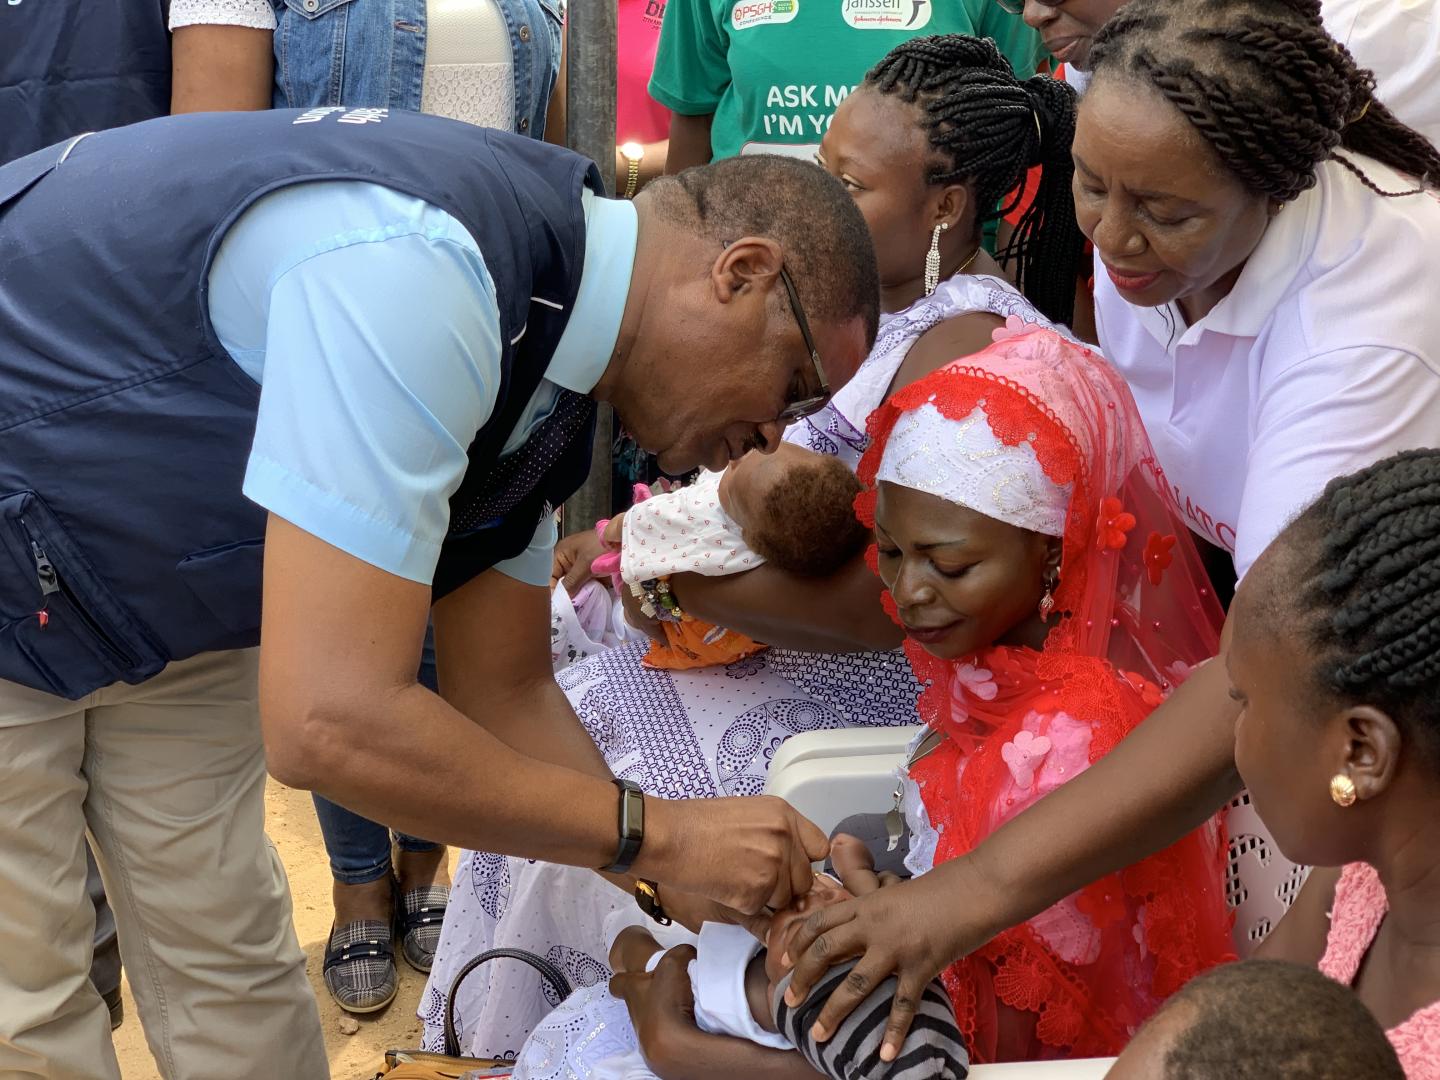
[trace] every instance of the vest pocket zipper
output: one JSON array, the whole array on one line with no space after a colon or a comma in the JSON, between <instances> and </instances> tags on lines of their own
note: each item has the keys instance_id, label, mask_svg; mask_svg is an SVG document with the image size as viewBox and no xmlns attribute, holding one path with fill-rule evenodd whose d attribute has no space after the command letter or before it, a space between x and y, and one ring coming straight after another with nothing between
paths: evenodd
<instances>
[{"instance_id":1,"label":"vest pocket zipper","mask_svg":"<svg viewBox=\"0 0 1440 1080\"><path fill-rule=\"evenodd\" d=\"M51 596L59 595L103 652L124 671L129 671L140 663L141 658L119 641L95 619L51 561L40 542L33 534L23 516L20 523L25 532L35 564L37 580L43 599L41 612L47 612Z\"/></svg>"}]
</instances>

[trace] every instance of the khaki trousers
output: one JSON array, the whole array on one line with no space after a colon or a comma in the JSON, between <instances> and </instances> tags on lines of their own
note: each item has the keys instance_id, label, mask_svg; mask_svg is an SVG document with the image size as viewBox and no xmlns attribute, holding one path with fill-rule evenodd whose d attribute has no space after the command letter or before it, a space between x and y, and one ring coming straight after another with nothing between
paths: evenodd
<instances>
[{"instance_id":1,"label":"khaki trousers","mask_svg":"<svg viewBox=\"0 0 1440 1080\"><path fill-rule=\"evenodd\" d=\"M318 1014L293 926L288 886L280 861L263 830L265 767L258 722L256 650L208 654L175 664L141 686L116 684L75 703L0 680L0 1079L120 1080L105 1007L89 980L95 914L86 892L85 829L91 833L118 928L121 953L147 1040L165 1080L324 1080L329 1076Z\"/></svg>"}]
</instances>

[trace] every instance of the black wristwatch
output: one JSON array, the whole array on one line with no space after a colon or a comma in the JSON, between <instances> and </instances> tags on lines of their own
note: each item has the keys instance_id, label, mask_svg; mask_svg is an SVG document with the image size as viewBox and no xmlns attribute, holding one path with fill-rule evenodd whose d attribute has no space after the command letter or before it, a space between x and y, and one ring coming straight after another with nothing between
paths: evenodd
<instances>
[{"instance_id":1,"label":"black wristwatch","mask_svg":"<svg viewBox=\"0 0 1440 1080\"><path fill-rule=\"evenodd\" d=\"M614 862L602 868L606 872L620 874L628 873L641 848L644 837L644 797L642 789L633 781L616 777L613 782L620 792L618 819L618 845Z\"/></svg>"}]
</instances>

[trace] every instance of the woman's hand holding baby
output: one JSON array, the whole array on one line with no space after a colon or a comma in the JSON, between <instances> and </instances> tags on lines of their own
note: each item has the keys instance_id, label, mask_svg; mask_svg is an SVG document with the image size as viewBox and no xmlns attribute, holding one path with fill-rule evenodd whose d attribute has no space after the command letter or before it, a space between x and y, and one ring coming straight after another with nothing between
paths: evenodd
<instances>
[{"instance_id":1,"label":"woman's hand holding baby","mask_svg":"<svg viewBox=\"0 0 1440 1080\"><path fill-rule=\"evenodd\" d=\"M790 936L786 960L794 962L794 976L786 998L792 1007L800 1004L831 967L858 956L859 962L828 1000L815 1025L814 1036L820 1042L830 1037L842 1022L886 977L897 976L898 986L887 1025L882 1060L893 1061L902 1046L926 986L953 960L981 945L988 937L963 937L976 923L955 917L965 898L987 895L977 882L966 880L976 874L963 856L917 879L896 882L891 875L876 875L873 891L844 903L816 910L795 925ZM866 887L865 870L860 867L850 875L857 886Z\"/></svg>"},{"instance_id":2,"label":"woman's hand holding baby","mask_svg":"<svg viewBox=\"0 0 1440 1080\"><path fill-rule=\"evenodd\" d=\"M687 945L671 949L661 958L653 972L637 970L619 972L610 981L610 992L625 1002L644 1058L652 1070L662 1078L688 1076L687 1065L694 1065L692 1045L702 1034L696 1025L694 993L689 974L689 965L696 955L695 949Z\"/></svg>"},{"instance_id":3,"label":"woman's hand holding baby","mask_svg":"<svg viewBox=\"0 0 1440 1080\"><path fill-rule=\"evenodd\" d=\"M696 954L694 947L682 946L669 950L658 963L653 973L625 973L614 976L610 984L611 993L625 1002L646 1064L662 1080L733 1080L736 1076L754 1080L814 1080L819 1075L795 1052L764 1047L744 1039L702 1032L696 1024L694 993L688 969Z\"/></svg>"}]
</instances>

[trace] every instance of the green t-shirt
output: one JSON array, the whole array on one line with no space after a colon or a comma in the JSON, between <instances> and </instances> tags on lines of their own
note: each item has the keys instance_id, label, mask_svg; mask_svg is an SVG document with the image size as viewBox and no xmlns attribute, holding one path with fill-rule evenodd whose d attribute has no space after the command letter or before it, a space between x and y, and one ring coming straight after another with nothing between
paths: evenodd
<instances>
[{"instance_id":1,"label":"green t-shirt","mask_svg":"<svg viewBox=\"0 0 1440 1080\"><path fill-rule=\"evenodd\" d=\"M783 153L807 157L813 155L836 107L874 64L900 43L916 36L961 33L992 38L1022 79L1034 73L1045 54L1038 34L992 0L668 0L649 92L662 104L683 115L713 114L712 151L716 160L742 153Z\"/></svg>"}]
</instances>

